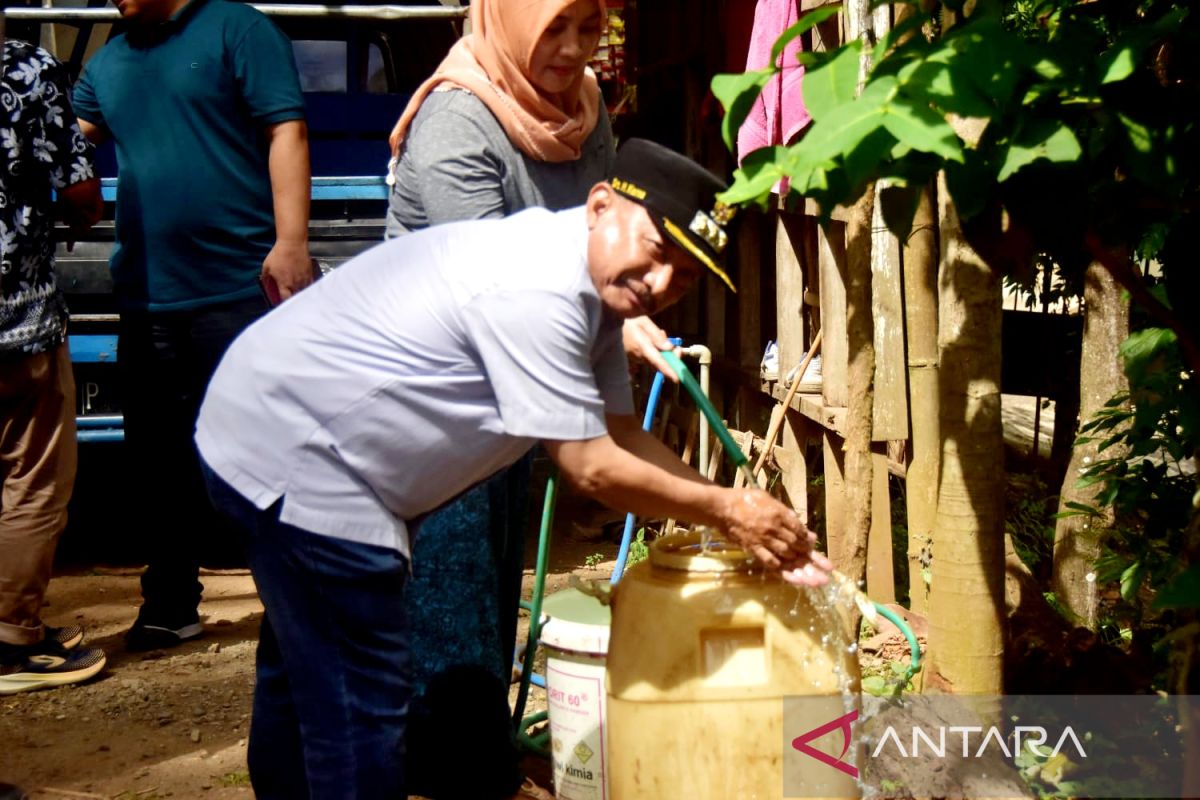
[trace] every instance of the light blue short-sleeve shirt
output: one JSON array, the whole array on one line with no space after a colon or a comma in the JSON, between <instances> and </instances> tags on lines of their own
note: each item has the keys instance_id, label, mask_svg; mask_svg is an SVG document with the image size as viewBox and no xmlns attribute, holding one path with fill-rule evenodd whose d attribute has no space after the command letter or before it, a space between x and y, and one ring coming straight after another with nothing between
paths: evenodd
<instances>
[{"instance_id":1,"label":"light blue short-sleeve shirt","mask_svg":"<svg viewBox=\"0 0 1200 800\"><path fill-rule=\"evenodd\" d=\"M311 532L409 552L406 521L432 510L521 457L538 440L586 440L606 434L605 415L634 413L626 359L621 342L621 320L606 314L587 270L587 228L582 207L558 213L534 208L507 218L444 225L384 243L359 256L252 325L233 343L212 379L197 424L196 442L208 466L259 508L264 509L283 497L281 520Z\"/></svg>"}]
</instances>

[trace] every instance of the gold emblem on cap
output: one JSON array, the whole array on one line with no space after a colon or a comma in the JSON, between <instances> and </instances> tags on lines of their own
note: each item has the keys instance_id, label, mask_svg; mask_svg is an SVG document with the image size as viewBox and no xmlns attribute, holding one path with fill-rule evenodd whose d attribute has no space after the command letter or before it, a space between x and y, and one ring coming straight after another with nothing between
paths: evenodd
<instances>
[{"instance_id":1,"label":"gold emblem on cap","mask_svg":"<svg viewBox=\"0 0 1200 800\"><path fill-rule=\"evenodd\" d=\"M732 220L736 213L736 207L727 205L722 202L717 201L711 214L711 216L718 225L725 226Z\"/></svg>"},{"instance_id":2,"label":"gold emblem on cap","mask_svg":"<svg viewBox=\"0 0 1200 800\"><path fill-rule=\"evenodd\" d=\"M716 253L721 253L727 245L728 239L727 235L718 221L701 211L697 211L687 228L706 242Z\"/></svg>"}]
</instances>

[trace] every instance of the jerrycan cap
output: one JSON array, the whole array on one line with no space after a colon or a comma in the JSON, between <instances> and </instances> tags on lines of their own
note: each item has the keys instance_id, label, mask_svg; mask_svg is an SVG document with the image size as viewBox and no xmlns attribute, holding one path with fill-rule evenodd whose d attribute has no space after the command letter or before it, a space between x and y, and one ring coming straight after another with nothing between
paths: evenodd
<instances>
[{"instance_id":1,"label":"jerrycan cap","mask_svg":"<svg viewBox=\"0 0 1200 800\"><path fill-rule=\"evenodd\" d=\"M649 559L653 567L663 568L698 573L708 573L751 572L759 569L758 562L744 550L709 530L698 529L677 533L656 539L650 547Z\"/></svg>"}]
</instances>

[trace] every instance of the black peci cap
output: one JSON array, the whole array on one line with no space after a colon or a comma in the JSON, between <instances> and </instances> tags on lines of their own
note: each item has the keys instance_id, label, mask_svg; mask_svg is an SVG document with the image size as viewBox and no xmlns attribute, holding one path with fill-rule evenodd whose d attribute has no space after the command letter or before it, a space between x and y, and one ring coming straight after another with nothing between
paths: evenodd
<instances>
[{"instance_id":1,"label":"black peci cap","mask_svg":"<svg viewBox=\"0 0 1200 800\"><path fill-rule=\"evenodd\" d=\"M625 141L618 153L611 184L618 193L643 205L664 233L716 274L733 291L737 292L724 267L728 235L725 228L734 215L734 209L717 201L714 196L728 188L722 181L702 166L668 148L648 140L635 138Z\"/></svg>"}]
</instances>

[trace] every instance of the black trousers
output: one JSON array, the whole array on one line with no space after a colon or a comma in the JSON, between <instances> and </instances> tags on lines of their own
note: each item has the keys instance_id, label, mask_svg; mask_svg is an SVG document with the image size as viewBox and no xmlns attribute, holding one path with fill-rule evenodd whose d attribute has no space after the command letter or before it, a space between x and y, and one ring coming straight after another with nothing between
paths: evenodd
<instances>
[{"instance_id":1,"label":"black trousers","mask_svg":"<svg viewBox=\"0 0 1200 800\"><path fill-rule=\"evenodd\" d=\"M144 613L160 618L195 612L203 588L197 577L202 554L210 550L212 538L229 527L213 510L205 491L193 438L196 419L207 385L227 347L242 330L268 310L264 300L258 297L185 311L153 312L122 312L118 348L118 364L123 386L122 397L126 439L134 474L129 496L137 511L139 546L148 564L142 579Z\"/></svg>"}]
</instances>

